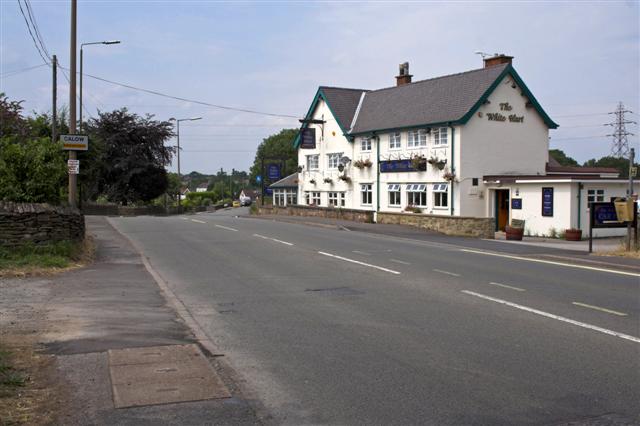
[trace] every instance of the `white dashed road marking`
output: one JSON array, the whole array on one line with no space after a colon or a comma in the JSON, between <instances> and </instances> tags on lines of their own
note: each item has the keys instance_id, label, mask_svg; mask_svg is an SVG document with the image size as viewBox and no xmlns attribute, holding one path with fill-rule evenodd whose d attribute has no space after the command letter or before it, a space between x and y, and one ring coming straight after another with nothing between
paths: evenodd
<instances>
[{"instance_id":1,"label":"white dashed road marking","mask_svg":"<svg viewBox=\"0 0 640 426\"><path fill-rule=\"evenodd\" d=\"M189 219L193 222L204 224L207 222L195 219Z\"/></svg>"},{"instance_id":2,"label":"white dashed road marking","mask_svg":"<svg viewBox=\"0 0 640 426\"><path fill-rule=\"evenodd\" d=\"M573 305L580 306L586 308L592 309L611 314L619 316L627 316L627 314L625 313L605 308L587 304L579 302L572 302Z\"/></svg>"},{"instance_id":3,"label":"white dashed road marking","mask_svg":"<svg viewBox=\"0 0 640 426\"><path fill-rule=\"evenodd\" d=\"M389 269L375 265L370 264L351 259L336 255L320 251L318 251L319 254L330 257L349 262L369 267L376 269L394 274L400 274L400 272Z\"/></svg>"},{"instance_id":4,"label":"white dashed road marking","mask_svg":"<svg viewBox=\"0 0 640 426\"><path fill-rule=\"evenodd\" d=\"M215 227L216 227L227 230L237 232L239 231L236 229L216 224Z\"/></svg>"},{"instance_id":5,"label":"white dashed road marking","mask_svg":"<svg viewBox=\"0 0 640 426\"><path fill-rule=\"evenodd\" d=\"M460 277L462 275L455 273L451 272L437 269L433 269L434 272L436 272L452 276Z\"/></svg>"},{"instance_id":6,"label":"white dashed road marking","mask_svg":"<svg viewBox=\"0 0 640 426\"><path fill-rule=\"evenodd\" d=\"M523 292L527 290L521 288L508 285L495 282L489 282L490 285L498 286L501 287L517 291L520 291Z\"/></svg>"},{"instance_id":7,"label":"white dashed road marking","mask_svg":"<svg viewBox=\"0 0 640 426\"><path fill-rule=\"evenodd\" d=\"M585 323L574 320L532 308L517 304L504 300L492 297L466 290L462 290L462 293L498 303L518 309L567 323L606 334L618 337L623 339L632 341L636 343L640 343L640 338L611 330Z\"/></svg>"},{"instance_id":8,"label":"white dashed road marking","mask_svg":"<svg viewBox=\"0 0 640 426\"><path fill-rule=\"evenodd\" d=\"M389 259L389 261L400 264L405 265L411 265L409 264L411 263L407 262L401 260L393 259Z\"/></svg>"},{"instance_id":9,"label":"white dashed road marking","mask_svg":"<svg viewBox=\"0 0 640 426\"><path fill-rule=\"evenodd\" d=\"M290 246L292 246L295 244L288 242L284 241L269 237L264 236L259 234L253 234L253 236L264 239L269 240L283 244Z\"/></svg>"}]
</instances>

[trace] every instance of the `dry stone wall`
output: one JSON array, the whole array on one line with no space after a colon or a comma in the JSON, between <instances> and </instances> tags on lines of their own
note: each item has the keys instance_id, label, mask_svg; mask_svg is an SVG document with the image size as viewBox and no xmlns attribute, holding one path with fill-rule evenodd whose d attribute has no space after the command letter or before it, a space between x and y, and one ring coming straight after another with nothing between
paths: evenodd
<instances>
[{"instance_id":1,"label":"dry stone wall","mask_svg":"<svg viewBox=\"0 0 640 426\"><path fill-rule=\"evenodd\" d=\"M377 223L406 225L439 232L449 235L474 237L479 238L494 238L494 218L489 218L467 217L451 216L433 215L409 213L381 213L377 215Z\"/></svg>"},{"instance_id":2,"label":"dry stone wall","mask_svg":"<svg viewBox=\"0 0 640 426\"><path fill-rule=\"evenodd\" d=\"M83 240L85 233L84 217L79 210L67 207L54 206L47 204L0 202L0 247L15 247L27 243L43 245L53 242L67 240Z\"/></svg>"}]
</instances>

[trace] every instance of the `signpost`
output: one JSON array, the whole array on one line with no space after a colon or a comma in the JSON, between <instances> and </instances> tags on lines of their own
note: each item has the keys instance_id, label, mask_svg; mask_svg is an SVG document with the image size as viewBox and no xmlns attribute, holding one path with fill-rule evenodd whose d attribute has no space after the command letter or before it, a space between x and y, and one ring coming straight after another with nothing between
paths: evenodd
<instances>
[{"instance_id":1,"label":"signpost","mask_svg":"<svg viewBox=\"0 0 640 426\"><path fill-rule=\"evenodd\" d=\"M316 145L315 128L307 127L301 131L301 142L300 149L315 149Z\"/></svg>"},{"instance_id":2,"label":"signpost","mask_svg":"<svg viewBox=\"0 0 640 426\"><path fill-rule=\"evenodd\" d=\"M637 245L637 214L634 213L637 211L637 204L633 202L633 220L628 222L620 221L617 214L616 207L614 202L593 202L589 204L590 212L589 237L589 253L593 252L592 251L593 229L604 228L626 228L630 224L635 231L635 239Z\"/></svg>"},{"instance_id":3,"label":"signpost","mask_svg":"<svg viewBox=\"0 0 640 426\"><path fill-rule=\"evenodd\" d=\"M60 135L60 140L63 145L63 149L69 151L88 151L89 137L85 135Z\"/></svg>"},{"instance_id":4,"label":"signpost","mask_svg":"<svg viewBox=\"0 0 640 426\"><path fill-rule=\"evenodd\" d=\"M267 176L270 180L274 181L282 179L281 178L281 169L279 164L268 164L267 169Z\"/></svg>"}]
</instances>

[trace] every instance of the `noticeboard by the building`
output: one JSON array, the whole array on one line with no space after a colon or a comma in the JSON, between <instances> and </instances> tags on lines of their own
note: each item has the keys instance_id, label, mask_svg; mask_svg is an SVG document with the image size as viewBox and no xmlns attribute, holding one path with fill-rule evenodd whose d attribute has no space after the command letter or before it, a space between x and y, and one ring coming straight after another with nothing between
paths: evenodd
<instances>
[{"instance_id":1,"label":"noticeboard by the building","mask_svg":"<svg viewBox=\"0 0 640 426\"><path fill-rule=\"evenodd\" d=\"M554 187L542 187L542 217L552 217L554 213Z\"/></svg>"}]
</instances>

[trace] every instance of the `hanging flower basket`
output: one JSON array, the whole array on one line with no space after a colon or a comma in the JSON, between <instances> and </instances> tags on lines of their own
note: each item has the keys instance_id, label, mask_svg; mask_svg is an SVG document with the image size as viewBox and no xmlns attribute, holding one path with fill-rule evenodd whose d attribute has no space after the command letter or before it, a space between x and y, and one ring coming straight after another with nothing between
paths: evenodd
<instances>
[{"instance_id":1,"label":"hanging flower basket","mask_svg":"<svg viewBox=\"0 0 640 426\"><path fill-rule=\"evenodd\" d=\"M351 178L349 176L345 175L340 175L338 178L343 181L349 183L347 182L351 182Z\"/></svg>"},{"instance_id":2,"label":"hanging flower basket","mask_svg":"<svg viewBox=\"0 0 640 426\"><path fill-rule=\"evenodd\" d=\"M372 163L370 159L366 158L368 159L361 160L357 160L353 162L354 167L361 169L368 168L372 167Z\"/></svg>"},{"instance_id":3,"label":"hanging flower basket","mask_svg":"<svg viewBox=\"0 0 640 426\"><path fill-rule=\"evenodd\" d=\"M309 183L316 185L314 184L316 184L316 180L315 179L311 179L310 181L309 179Z\"/></svg>"},{"instance_id":4,"label":"hanging flower basket","mask_svg":"<svg viewBox=\"0 0 640 426\"><path fill-rule=\"evenodd\" d=\"M334 181L329 177L324 178L324 183L331 183Z\"/></svg>"},{"instance_id":5,"label":"hanging flower basket","mask_svg":"<svg viewBox=\"0 0 640 426\"><path fill-rule=\"evenodd\" d=\"M427 159L422 155L415 155L410 158L411 162L411 166L416 170L421 171L426 171Z\"/></svg>"}]
</instances>

